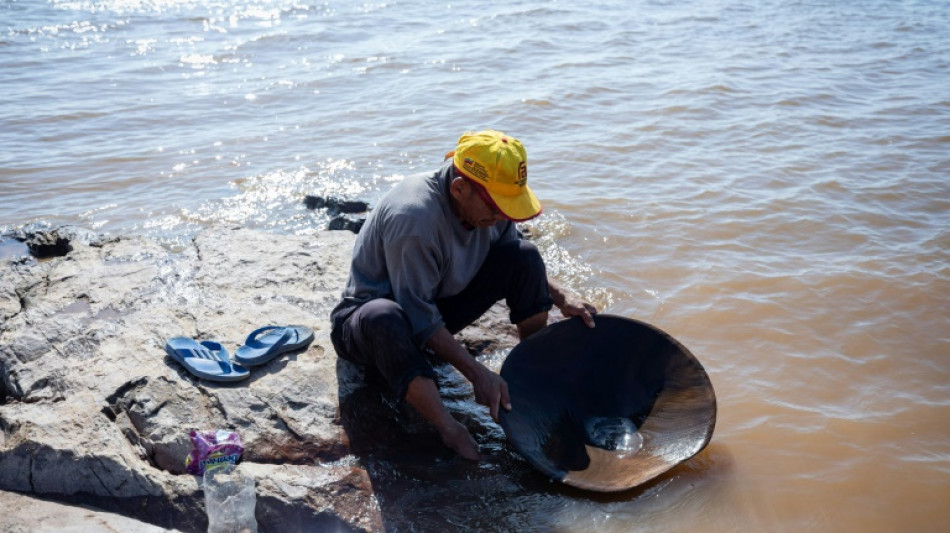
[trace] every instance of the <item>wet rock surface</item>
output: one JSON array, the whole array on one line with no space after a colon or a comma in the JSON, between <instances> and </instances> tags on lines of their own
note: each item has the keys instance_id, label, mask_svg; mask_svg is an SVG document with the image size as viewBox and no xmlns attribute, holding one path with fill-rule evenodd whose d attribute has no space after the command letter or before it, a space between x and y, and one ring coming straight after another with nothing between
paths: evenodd
<instances>
[{"instance_id":1,"label":"wet rock surface","mask_svg":"<svg viewBox=\"0 0 950 533\"><path fill-rule=\"evenodd\" d=\"M188 430L235 429L241 434L246 449L241 466L257 478L257 519L262 532L305 530L369 531L549 531L557 514L578 497L578 492L550 483L507 447L503 431L473 399L470 385L451 367L439 366L441 392L451 410L473 433L487 459L477 464L457 458L419 417L368 384L359 368L337 359L329 339L328 316L345 283L354 236L351 232L323 232L314 236L280 236L239 228L218 227L201 232L185 250L174 252L142 237L103 238L66 227L17 236L24 242L54 243L63 254L44 259L16 257L0 260L0 491L15 491L54 502L89 505L169 529L202 532L207 526L200 479L184 473L184 460L191 448ZM252 371L249 380L222 385L195 378L164 353L164 341L176 335L221 342L233 353L251 331L266 324L303 324L315 330L315 340L307 349L285 354ZM474 354L497 372L516 337L501 304L459 336Z\"/></svg>"}]
</instances>

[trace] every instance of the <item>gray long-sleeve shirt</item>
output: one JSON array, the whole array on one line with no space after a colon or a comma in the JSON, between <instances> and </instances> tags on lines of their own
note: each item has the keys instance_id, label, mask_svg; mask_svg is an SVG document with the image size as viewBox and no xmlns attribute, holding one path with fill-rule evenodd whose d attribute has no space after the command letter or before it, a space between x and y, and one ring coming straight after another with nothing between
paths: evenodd
<instances>
[{"instance_id":1,"label":"gray long-sleeve shirt","mask_svg":"<svg viewBox=\"0 0 950 533\"><path fill-rule=\"evenodd\" d=\"M435 299L457 295L472 281L493 245L520 238L513 222L502 221L488 228L465 229L451 208L449 187L455 175L451 159L432 175L419 174L407 177L387 193L368 218L356 240L349 279L343 293L343 299L333 315L347 314L360 305L375 298L388 298L398 303L409 316L415 341L422 346L444 323L435 303Z\"/></svg>"}]
</instances>

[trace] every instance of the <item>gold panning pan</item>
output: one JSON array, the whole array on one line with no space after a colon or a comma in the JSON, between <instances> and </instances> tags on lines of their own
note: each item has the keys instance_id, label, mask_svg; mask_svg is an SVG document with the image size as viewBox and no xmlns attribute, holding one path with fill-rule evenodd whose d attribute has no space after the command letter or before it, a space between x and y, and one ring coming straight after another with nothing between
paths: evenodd
<instances>
[{"instance_id":1,"label":"gold panning pan","mask_svg":"<svg viewBox=\"0 0 950 533\"><path fill-rule=\"evenodd\" d=\"M710 441L716 421L716 401L713 387L702 365L686 348L664 332L648 324L623 317L600 314L595 316L596 328L588 328L578 317L554 323L516 346L505 360L500 374L507 382L513 410L501 410L500 423L513 447L535 467L552 478L572 486L599 491L621 491L647 482L700 452Z\"/></svg>"}]
</instances>

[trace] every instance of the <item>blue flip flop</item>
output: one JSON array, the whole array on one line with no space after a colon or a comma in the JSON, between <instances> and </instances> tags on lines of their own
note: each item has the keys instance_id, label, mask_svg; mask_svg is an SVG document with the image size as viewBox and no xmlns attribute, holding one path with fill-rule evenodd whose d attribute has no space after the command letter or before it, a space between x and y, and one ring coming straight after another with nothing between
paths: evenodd
<instances>
[{"instance_id":1,"label":"blue flip flop","mask_svg":"<svg viewBox=\"0 0 950 533\"><path fill-rule=\"evenodd\" d=\"M221 344L213 341L202 341L200 344L191 338L183 337L173 337L166 342L165 349L169 356L194 375L207 380L226 382L238 381L248 378L250 374L246 368L231 363L228 352Z\"/></svg>"},{"instance_id":2,"label":"blue flip flop","mask_svg":"<svg viewBox=\"0 0 950 533\"><path fill-rule=\"evenodd\" d=\"M265 326L254 331L249 335L244 344L235 351L234 360L246 366L254 366L264 364L280 354L304 348L312 342L314 335L312 330L303 326Z\"/></svg>"}]
</instances>

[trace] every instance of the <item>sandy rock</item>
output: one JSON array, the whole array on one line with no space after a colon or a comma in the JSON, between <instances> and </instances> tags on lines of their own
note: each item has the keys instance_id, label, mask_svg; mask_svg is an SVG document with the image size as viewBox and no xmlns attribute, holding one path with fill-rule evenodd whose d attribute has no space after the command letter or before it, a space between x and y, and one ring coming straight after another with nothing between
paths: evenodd
<instances>
[{"instance_id":1,"label":"sandy rock","mask_svg":"<svg viewBox=\"0 0 950 533\"><path fill-rule=\"evenodd\" d=\"M177 530L162 528L117 514L103 512L87 506L61 504L11 492L0 491L0 507L4 512L0 514L0 530L9 533L91 533L114 532L156 533L173 533Z\"/></svg>"},{"instance_id":2,"label":"sandy rock","mask_svg":"<svg viewBox=\"0 0 950 533\"><path fill-rule=\"evenodd\" d=\"M0 364L3 385L0 398L0 488L66 502L89 503L161 526L196 532L206 527L200 480L184 473L184 460L192 447L188 434L190 429L236 429L246 445L245 464L296 465L305 470L321 463L334 464L350 459L337 422L337 361L327 338L327 317L345 281L353 234L324 232L314 237L279 237L242 229L217 228L198 235L189 249L175 253L139 236L99 241L66 229L28 238L65 254L41 261L19 260L0 265L3 323L0 327ZM320 467L318 475L303 476L290 467L261 470L258 512L265 516L293 516L296 523L338 522L369 530L378 529L377 509L361 468L349 463L344 467ZM307 350L282 356L253 371L249 381L223 385L196 379L163 353L166 339L180 335L221 341L232 353L255 327L271 324L303 324L315 330L317 339ZM326 495L340 486L354 486L343 505Z\"/></svg>"},{"instance_id":3,"label":"sandy rock","mask_svg":"<svg viewBox=\"0 0 950 533\"><path fill-rule=\"evenodd\" d=\"M90 505L165 528L201 532L207 527L200 479L184 472L184 459L192 448L189 430L231 429L240 432L246 449L241 467L256 476L257 516L261 532L306 530L381 531L417 520L398 503L413 475L430 487L439 487L438 475L457 484L440 497L449 502L458 489L456 478L472 481L471 495L480 494L486 479L508 478L524 466L500 448L505 435L473 401L469 384L450 367L438 368L443 395L479 442L498 452L495 468L476 468L459 461L428 426L365 383L361 370L337 358L329 340L328 316L345 283L355 235L349 232L322 232L308 236L278 236L246 229L217 227L200 233L186 249L173 252L144 237L103 238L69 228L25 230L18 238L41 247L50 258L0 260L0 491L15 491L62 503ZM252 371L249 380L231 384L212 383L192 376L163 352L166 339L177 335L219 341L232 353L255 328L269 324L300 324L315 330L315 340L307 349L282 355ZM496 369L515 340L502 305L461 336L464 343Z\"/></svg>"}]
</instances>

